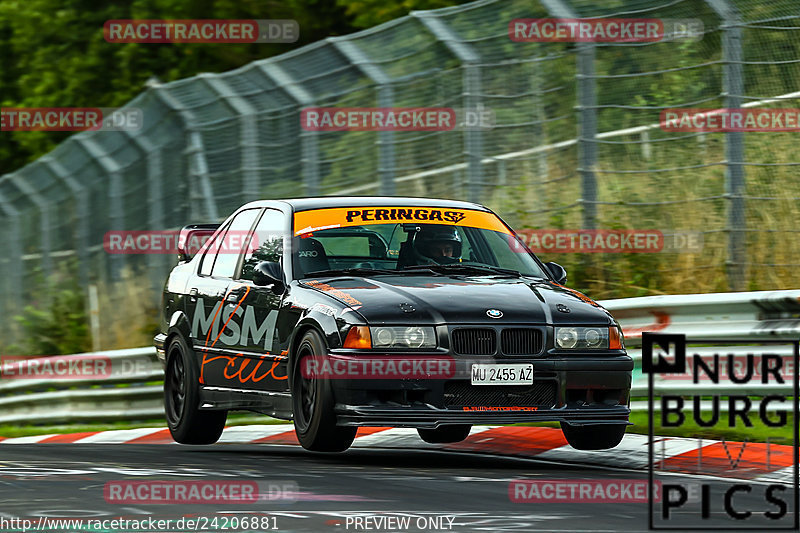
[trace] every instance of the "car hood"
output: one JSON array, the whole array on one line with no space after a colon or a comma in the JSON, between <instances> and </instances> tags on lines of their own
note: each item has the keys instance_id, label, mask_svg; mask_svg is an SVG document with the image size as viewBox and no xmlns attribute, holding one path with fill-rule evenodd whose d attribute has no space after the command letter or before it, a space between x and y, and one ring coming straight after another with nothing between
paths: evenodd
<instances>
[{"instance_id":1,"label":"car hood","mask_svg":"<svg viewBox=\"0 0 800 533\"><path fill-rule=\"evenodd\" d=\"M318 290L355 309L371 324L417 324L492 323L499 325L513 323L591 325L613 323L613 318L604 308L579 292L546 280L487 276L385 276L323 278L303 281L302 285ZM489 318L488 310L499 310L503 315L499 318Z\"/></svg>"}]
</instances>

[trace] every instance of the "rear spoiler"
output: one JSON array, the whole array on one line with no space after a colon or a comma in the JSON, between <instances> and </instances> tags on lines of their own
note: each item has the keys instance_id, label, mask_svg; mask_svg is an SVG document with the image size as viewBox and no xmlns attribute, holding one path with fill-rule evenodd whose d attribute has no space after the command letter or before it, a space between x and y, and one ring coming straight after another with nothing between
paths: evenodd
<instances>
[{"instance_id":1,"label":"rear spoiler","mask_svg":"<svg viewBox=\"0 0 800 533\"><path fill-rule=\"evenodd\" d=\"M184 262L189 261L202 247L210 237L214 234L221 224L192 224L183 227L180 231L177 245L179 261Z\"/></svg>"}]
</instances>

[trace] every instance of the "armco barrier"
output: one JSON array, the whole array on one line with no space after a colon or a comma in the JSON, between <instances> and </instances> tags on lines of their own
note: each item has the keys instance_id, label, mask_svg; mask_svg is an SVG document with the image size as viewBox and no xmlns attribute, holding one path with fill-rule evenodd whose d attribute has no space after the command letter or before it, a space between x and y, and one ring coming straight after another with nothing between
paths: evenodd
<instances>
[{"instance_id":1,"label":"armco barrier","mask_svg":"<svg viewBox=\"0 0 800 533\"><path fill-rule=\"evenodd\" d=\"M788 290L696 295L672 295L600 301L622 324L629 352L637 362L633 377L632 398L643 398L647 395L646 380L641 373L641 350L637 348L643 331L685 334L689 337L713 340L748 340L756 344L759 340L780 338L793 339L800 337L800 290ZM126 420L163 417L163 401L161 385L153 383L163 380L163 373L153 347L100 352L83 355L111 358L111 374L105 379L0 379L0 423L54 423ZM762 393L766 391L776 394L792 395L792 385L752 385L694 384L690 381L659 381L659 388L676 394L723 393L731 392L734 386L737 393ZM738 346L724 349L739 358L764 348ZM633 410L646 409L646 402L633 401ZM776 348L769 351L783 355L792 355L786 348ZM697 351L719 351L710 346Z\"/></svg>"},{"instance_id":2,"label":"armco barrier","mask_svg":"<svg viewBox=\"0 0 800 533\"><path fill-rule=\"evenodd\" d=\"M163 391L160 383L163 379L163 372L153 347L98 352L91 354L80 354L87 357L106 358L110 360L110 373L102 379L0 379L0 424L38 424L128 420L163 417ZM31 359L28 363L39 362L44 359Z\"/></svg>"},{"instance_id":3,"label":"armco barrier","mask_svg":"<svg viewBox=\"0 0 800 533\"><path fill-rule=\"evenodd\" d=\"M800 290L656 296L602 301L602 305L613 314L623 327L626 343L630 346L639 344L642 332L681 333L689 337L715 340L738 339L755 340L769 338L797 339L800 335Z\"/></svg>"}]
</instances>

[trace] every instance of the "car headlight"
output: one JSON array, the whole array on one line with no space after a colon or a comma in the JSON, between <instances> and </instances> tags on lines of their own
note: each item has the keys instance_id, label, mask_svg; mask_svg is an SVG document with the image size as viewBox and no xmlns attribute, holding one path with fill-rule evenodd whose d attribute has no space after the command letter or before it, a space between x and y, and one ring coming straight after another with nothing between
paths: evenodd
<instances>
[{"instance_id":1,"label":"car headlight","mask_svg":"<svg viewBox=\"0 0 800 533\"><path fill-rule=\"evenodd\" d=\"M557 348L564 349L622 349L621 334L616 326L609 327L604 326L600 327L555 327L555 343Z\"/></svg>"},{"instance_id":2,"label":"car headlight","mask_svg":"<svg viewBox=\"0 0 800 533\"><path fill-rule=\"evenodd\" d=\"M370 327L370 332L373 343L373 348L411 348L415 349L432 348L436 348L436 341L434 327L407 326L392 327Z\"/></svg>"},{"instance_id":3,"label":"car headlight","mask_svg":"<svg viewBox=\"0 0 800 533\"><path fill-rule=\"evenodd\" d=\"M568 349L575 348L577 345L579 336L577 328L563 328L556 328L556 344L561 348Z\"/></svg>"}]
</instances>

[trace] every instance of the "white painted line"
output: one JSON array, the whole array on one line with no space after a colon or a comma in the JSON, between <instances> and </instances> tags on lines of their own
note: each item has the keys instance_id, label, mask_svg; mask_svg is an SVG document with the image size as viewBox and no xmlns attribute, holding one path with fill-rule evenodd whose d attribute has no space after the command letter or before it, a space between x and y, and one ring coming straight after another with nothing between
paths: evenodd
<instances>
[{"instance_id":1,"label":"white painted line","mask_svg":"<svg viewBox=\"0 0 800 533\"><path fill-rule=\"evenodd\" d=\"M587 451L577 450L568 445L540 453L535 457L539 459L568 461L638 469L648 468L649 459L648 452L648 436L636 434L626 434L619 446L609 450ZM696 439L657 437L654 446L654 457L656 461L660 461L663 455L666 459L696 449L698 444ZM703 441L704 446L714 441Z\"/></svg>"},{"instance_id":2,"label":"white painted line","mask_svg":"<svg viewBox=\"0 0 800 533\"><path fill-rule=\"evenodd\" d=\"M504 427L502 426L473 426L470 432L469 436L471 436L490 430L495 429L499 427Z\"/></svg>"},{"instance_id":3,"label":"white painted line","mask_svg":"<svg viewBox=\"0 0 800 533\"><path fill-rule=\"evenodd\" d=\"M236 426L225 429L217 443L230 444L249 443L262 438L282 433L288 431L293 431L293 424L274 424L270 425L258 425Z\"/></svg>"},{"instance_id":4,"label":"white painted line","mask_svg":"<svg viewBox=\"0 0 800 533\"><path fill-rule=\"evenodd\" d=\"M57 435L55 434L49 434L47 435L41 435L21 437L14 438L10 438L0 441L0 444L26 444L37 443L43 440Z\"/></svg>"},{"instance_id":5,"label":"white painted line","mask_svg":"<svg viewBox=\"0 0 800 533\"><path fill-rule=\"evenodd\" d=\"M765 482L773 482L788 485L792 485L794 481L794 466L790 466L755 478L754 481Z\"/></svg>"},{"instance_id":6,"label":"white painted line","mask_svg":"<svg viewBox=\"0 0 800 533\"><path fill-rule=\"evenodd\" d=\"M371 447L397 447L413 449L414 448L439 448L441 445L426 443L420 438L416 429L412 428L395 428L356 438L352 447L364 448Z\"/></svg>"},{"instance_id":7,"label":"white painted line","mask_svg":"<svg viewBox=\"0 0 800 533\"><path fill-rule=\"evenodd\" d=\"M107 431L85 437L76 441L75 444L121 444L143 436L152 434L163 430L165 428L138 428L136 429Z\"/></svg>"},{"instance_id":8,"label":"white painted line","mask_svg":"<svg viewBox=\"0 0 800 533\"><path fill-rule=\"evenodd\" d=\"M353 445L355 447L410 447L434 449L441 448L446 444L430 444L423 441L419 436L416 428L393 428L361 437L357 437ZM470 431L470 437L501 426L473 426Z\"/></svg>"}]
</instances>

